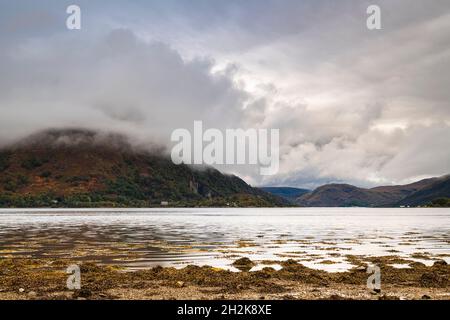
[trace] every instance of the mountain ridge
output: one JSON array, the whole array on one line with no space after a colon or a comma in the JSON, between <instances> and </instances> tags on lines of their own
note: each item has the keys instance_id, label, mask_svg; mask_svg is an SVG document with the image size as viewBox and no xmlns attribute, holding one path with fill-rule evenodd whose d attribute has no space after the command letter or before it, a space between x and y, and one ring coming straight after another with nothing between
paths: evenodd
<instances>
[{"instance_id":1,"label":"mountain ridge","mask_svg":"<svg viewBox=\"0 0 450 320\"><path fill-rule=\"evenodd\" d=\"M406 197L399 202L398 205L415 206L421 205L425 203L431 203L437 200L444 199L450 200L450 175L446 175L436 179L434 182L422 188L416 192Z\"/></svg>"},{"instance_id":2,"label":"mountain ridge","mask_svg":"<svg viewBox=\"0 0 450 320\"><path fill-rule=\"evenodd\" d=\"M424 179L416 182L404 185L382 186L371 188L361 188L347 184L329 184L321 186L312 191L297 198L296 202L299 206L314 207L346 207L350 206L371 207L387 207L410 206L424 206L439 198L450 198L450 175L440 177ZM422 198L418 199L418 194L425 192L424 190L430 190ZM444 184L442 185L435 185L438 183Z\"/></svg>"},{"instance_id":3,"label":"mountain ridge","mask_svg":"<svg viewBox=\"0 0 450 320\"><path fill-rule=\"evenodd\" d=\"M285 199L292 203L295 203L295 200L299 197L307 193L312 191L308 189L307 189L291 187L272 187L266 186L268 187L260 187L263 191L276 195Z\"/></svg>"},{"instance_id":4,"label":"mountain ridge","mask_svg":"<svg viewBox=\"0 0 450 320\"><path fill-rule=\"evenodd\" d=\"M147 149L134 145L124 135L79 129L53 129L34 134L12 145L0 148L0 207L156 207L160 206L191 207L203 206L208 207L265 207L282 206L319 207L346 207L351 206L372 207L426 206L430 205L445 206L450 205L450 175L434 178L425 179L405 185L383 186L371 188L361 188L347 184L330 184L321 186L312 191L300 188L284 187L268 187L254 188L237 176L224 174L211 167L198 167L173 164L164 149L155 145Z\"/></svg>"},{"instance_id":5,"label":"mountain ridge","mask_svg":"<svg viewBox=\"0 0 450 320\"><path fill-rule=\"evenodd\" d=\"M2 148L0 154L0 207L111 207L206 206L227 207L231 206L260 207L285 206L288 201L252 187L237 176L223 174L212 167L193 167L182 164L176 166L161 148L155 147L150 151L131 145L126 137L119 134L99 133L94 131L78 129L48 130L34 135L13 145Z\"/></svg>"}]
</instances>

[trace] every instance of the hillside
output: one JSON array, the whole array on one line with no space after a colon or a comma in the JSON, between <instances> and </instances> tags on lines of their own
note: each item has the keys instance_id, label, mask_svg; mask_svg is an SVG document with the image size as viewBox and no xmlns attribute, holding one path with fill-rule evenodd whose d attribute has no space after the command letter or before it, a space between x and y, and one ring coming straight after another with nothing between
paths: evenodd
<instances>
[{"instance_id":1,"label":"hillside","mask_svg":"<svg viewBox=\"0 0 450 320\"><path fill-rule=\"evenodd\" d=\"M220 207L233 206L283 206L287 201L250 186L236 176L223 174L212 168L195 168L185 165L176 165L159 150L147 151L133 147L123 135L103 134L81 130L50 130L33 136L18 143L0 150L0 207L149 207L165 205L174 206L216 206Z\"/></svg>"},{"instance_id":2,"label":"hillside","mask_svg":"<svg viewBox=\"0 0 450 320\"><path fill-rule=\"evenodd\" d=\"M449 177L425 179L408 185L386 186L382 186L369 189L356 187L351 185L343 184L331 184L322 186L316 189L312 192L299 197L296 201L299 206L314 207L346 207L351 206L372 207L395 206L406 205L415 206L426 205L437 198L450 197L450 193L448 187Z\"/></svg>"},{"instance_id":3,"label":"hillside","mask_svg":"<svg viewBox=\"0 0 450 320\"><path fill-rule=\"evenodd\" d=\"M357 206L377 206L381 204L387 204L399 199L390 196L389 193L380 193L346 184L328 184L320 187L309 193L302 196L297 199L297 204L301 206L314 207L334 207Z\"/></svg>"},{"instance_id":4,"label":"hillside","mask_svg":"<svg viewBox=\"0 0 450 320\"><path fill-rule=\"evenodd\" d=\"M289 187L261 187L260 189L264 191L283 198L289 201L290 202L295 203L296 199L305 194L310 192L310 190L306 189L297 188Z\"/></svg>"},{"instance_id":5,"label":"hillside","mask_svg":"<svg viewBox=\"0 0 450 320\"><path fill-rule=\"evenodd\" d=\"M420 190L408 196L401 200L398 204L406 206L419 206L431 204L437 200L450 199L450 176L446 176L435 180L430 184L426 186Z\"/></svg>"}]
</instances>

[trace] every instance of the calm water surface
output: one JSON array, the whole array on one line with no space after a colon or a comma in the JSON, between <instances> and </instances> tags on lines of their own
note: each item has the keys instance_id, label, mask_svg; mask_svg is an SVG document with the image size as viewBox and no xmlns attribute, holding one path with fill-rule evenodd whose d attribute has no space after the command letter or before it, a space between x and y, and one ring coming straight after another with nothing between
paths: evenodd
<instances>
[{"instance_id":1,"label":"calm water surface","mask_svg":"<svg viewBox=\"0 0 450 320\"><path fill-rule=\"evenodd\" d=\"M0 258L10 257L21 258L59 258L119 265L132 269L152 267L156 265L182 267L188 264L207 265L235 270L230 264L239 257L246 257L261 263L253 269L263 268L266 264L265 260L279 261L293 258L306 266L331 271L343 271L353 266L346 259L347 255L381 256L386 255L397 255L432 265L434 259L443 259L450 263L450 209L378 209L356 208L285 208L280 209L179 209L63 210L0 210ZM423 252L433 259L414 259L411 255ZM277 268L277 263L270 266Z\"/></svg>"}]
</instances>

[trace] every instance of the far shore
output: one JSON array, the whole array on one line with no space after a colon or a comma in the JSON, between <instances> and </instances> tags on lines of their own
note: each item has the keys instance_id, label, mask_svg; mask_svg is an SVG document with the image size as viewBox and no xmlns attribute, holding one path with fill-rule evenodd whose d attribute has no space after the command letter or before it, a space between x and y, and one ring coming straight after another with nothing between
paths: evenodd
<instances>
[{"instance_id":1,"label":"far shore","mask_svg":"<svg viewBox=\"0 0 450 320\"><path fill-rule=\"evenodd\" d=\"M349 207L302 207L298 206L280 207L235 207L231 206L221 207L209 207L205 206L191 207L160 206L146 207L91 207L58 207L0 207L0 211L52 211L99 211L97 210L106 211L134 211L157 210L161 211L174 210L184 210L207 209L234 209L238 210L247 209L253 209L257 210L264 209L277 209L277 208L285 210L312 209L329 209L333 210L346 209L400 209L404 210L419 209L449 209L446 207L430 207L426 206L420 207L355 207L357 206Z\"/></svg>"}]
</instances>

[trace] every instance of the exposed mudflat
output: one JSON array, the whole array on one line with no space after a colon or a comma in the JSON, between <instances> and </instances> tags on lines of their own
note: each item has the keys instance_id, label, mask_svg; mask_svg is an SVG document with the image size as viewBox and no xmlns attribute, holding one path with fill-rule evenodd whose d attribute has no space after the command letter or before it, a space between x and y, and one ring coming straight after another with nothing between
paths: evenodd
<instances>
[{"instance_id":1,"label":"exposed mudflat","mask_svg":"<svg viewBox=\"0 0 450 320\"><path fill-rule=\"evenodd\" d=\"M446 209L387 209L341 208L241 209L196 209L88 210L0 210L0 258L59 259L71 259L80 262L94 262L98 264L120 266L130 270L146 269L158 266L182 268L191 265L216 267L233 271L240 271L232 264L235 260L246 257L254 261L253 271L262 269L265 261L284 261L292 259L309 268L332 272L343 272L355 267L347 256L397 256L430 265L442 259L450 263L450 211ZM272 268L281 268L271 263Z\"/></svg>"},{"instance_id":2,"label":"exposed mudflat","mask_svg":"<svg viewBox=\"0 0 450 320\"><path fill-rule=\"evenodd\" d=\"M93 210L0 210L0 299L338 299L450 299L449 280L450 246L450 212L446 209L295 208L291 209L191 209ZM81 267L81 290L68 291L66 268L73 263ZM379 266L381 273L381 292L373 292L367 288L367 266Z\"/></svg>"},{"instance_id":3,"label":"exposed mudflat","mask_svg":"<svg viewBox=\"0 0 450 320\"><path fill-rule=\"evenodd\" d=\"M66 267L73 262L65 260L30 259L1 259L0 264L0 299L450 299L450 266L444 261L437 261L431 266L391 256L364 259L367 263L357 257L348 257L357 267L345 272L329 272L308 268L293 260L270 262L282 266L278 271L268 266L261 270L236 272L205 266L188 266L181 269L157 267L146 270L129 271L113 266L100 266L87 262L80 265L81 277L81 290L68 290L66 286L67 278ZM368 288L366 268L372 262L381 268L381 292L376 292ZM236 262L236 266L244 266L248 264L249 269L253 263L250 259L241 259ZM394 263L408 264L409 268L397 268L390 265Z\"/></svg>"}]
</instances>

